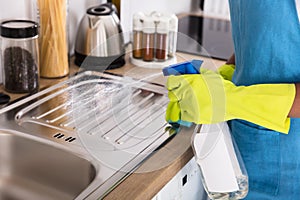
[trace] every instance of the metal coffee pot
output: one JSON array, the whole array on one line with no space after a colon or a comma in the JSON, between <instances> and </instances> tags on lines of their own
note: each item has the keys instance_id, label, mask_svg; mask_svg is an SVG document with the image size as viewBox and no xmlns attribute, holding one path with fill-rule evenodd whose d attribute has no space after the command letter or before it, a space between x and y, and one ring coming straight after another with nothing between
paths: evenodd
<instances>
[{"instance_id":1,"label":"metal coffee pot","mask_svg":"<svg viewBox=\"0 0 300 200\"><path fill-rule=\"evenodd\" d=\"M75 44L75 63L80 66L86 68L94 70L101 70L117 68L123 66L125 63L124 55L125 57L125 49L124 38L121 27L116 8L113 3L107 3L97 6L87 9L85 16L82 19L80 23Z\"/></svg>"}]
</instances>

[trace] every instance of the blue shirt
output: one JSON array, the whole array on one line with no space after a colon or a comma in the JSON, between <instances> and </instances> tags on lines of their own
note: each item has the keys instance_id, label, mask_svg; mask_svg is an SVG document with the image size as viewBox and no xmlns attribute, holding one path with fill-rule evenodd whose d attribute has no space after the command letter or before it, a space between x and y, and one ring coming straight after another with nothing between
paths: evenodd
<instances>
[{"instance_id":1,"label":"blue shirt","mask_svg":"<svg viewBox=\"0 0 300 200\"><path fill-rule=\"evenodd\" d=\"M239 85L248 85L258 83L265 83L300 82L300 55L299 50L300 46L300 27L294 0L229 0L230 4L232 26L237 68L233 78L234 82Z\"/></svg>"},{"instance_id":2,"label":"blue shirt","mask_svg":"<svg viewBox=\"0 0 300 200\"><path fill-rule=\"evenodd\" d=\"M233 78L233 82L237 85L248 85L264 83L291 83L300 82L300 27L296 9L295 0L229 0L236 62L236 68ZM268 199L273 200L277 199L290 200L300 199L300 119L291 119L291 123L290 132L286 135L265 128L242 120L234 120L230 122L231 130L240 150L248 172L249 178L249 193L246 199L253 199L257 200Z\"/></svg>"}]
</instances>

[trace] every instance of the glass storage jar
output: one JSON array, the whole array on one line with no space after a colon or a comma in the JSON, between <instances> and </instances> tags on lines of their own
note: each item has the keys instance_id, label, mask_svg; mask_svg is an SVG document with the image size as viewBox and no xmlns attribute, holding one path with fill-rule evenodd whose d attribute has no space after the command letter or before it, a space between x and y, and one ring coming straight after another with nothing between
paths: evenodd
<instances>
[{"instance_id":1,"label":"glass storage jar","mask_svg":"<svg viewBox=\"0 0 300 200\"><path fill-rule=\"evenodd\" d=\"M143 30L143 20L144 14L140 12L136 14L135 14L133 18L133 35L132 42L133 46L132 53L134 58L142 58L143 55L142 54Z\"/></svg>"},{"instance_id":2,"label":"glass storage jar","mask_svg":"<svg viewBox=\"0 0 300 200\"><path fill-rule=\"evenodd\" d=\"M6 91L14 93L33 93L38 91L39 85L39 68L38 35L38 25L36 22L28 20L8 20L6 21L2 21L0 26L0 30L2 42L1 47L1 63L3 70L3 84Z\"/></svg>"},{"instance_id":3,"label":"glass storage jar","mask_svg":"<svg viewBox=\"0 0 300 200\"><path fill-rule=\"evenodd\" d=\"M156 47L155 45L156 50L155 55L156 53L156 59L159 61L164 61L168 59L168 46L169 38L168 40L169 26L169 19L166 17L161 17L161 19L157 22L156 39Z\"/></svg>"},{"instance_id":4,"label":"glass storage jar","mask_svg":"<svg viewBox=\"0 0 300 200\"><path fill-rule=\"evenodd\" d=\"M56 78L63 77L69 74L69 68L68 29L68 0L37 0L38 13L39 17L40 33L39 43L40 51L41 62L40 69L40 76L44 78Z\"/></svg>"},{"instance_id":5,"label":"glass storage jar","mask_svg":"<svg viewBox=\"0 0 300 200\"><path fill-rule=\"evenodd\" d=\"M147 16L144 17L143 27L142 46L142 50L143 60L146 61L152 61L154 60L155 38L155 23L152 19L151 17Z\"/></svg>"}]
</instances>

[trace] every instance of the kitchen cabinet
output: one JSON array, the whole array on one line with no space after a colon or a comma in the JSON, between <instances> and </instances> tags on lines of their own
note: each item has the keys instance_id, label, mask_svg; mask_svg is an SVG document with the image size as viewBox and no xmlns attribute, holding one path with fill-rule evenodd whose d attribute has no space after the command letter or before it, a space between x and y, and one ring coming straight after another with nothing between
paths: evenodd
<instances>
[{"instance_id":1,"label":"kitchen cabinet","mask_svg":"<svg viewBox=\"0 0 300 200\"><path fill-rule=\"evenodd\" d=\"M208 198L204 189L202 185L201 176L199 168L196 162L194 157L193 157L165 186L160 190L158 194L153 197L152 200L177 200L181 199L192 200L205 200Z\"/></svg>"}]
</instances>

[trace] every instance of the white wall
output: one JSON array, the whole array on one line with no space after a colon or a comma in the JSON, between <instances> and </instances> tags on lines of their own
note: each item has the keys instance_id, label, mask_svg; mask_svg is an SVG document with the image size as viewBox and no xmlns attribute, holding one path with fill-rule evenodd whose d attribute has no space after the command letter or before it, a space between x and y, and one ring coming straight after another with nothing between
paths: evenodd
<instances>
[{"instance_id":1,"label":"white wall","mask_svg":"<svg viewBox=\"0 0 300 200\"><path fill-rule=\"evenodd\" d=\"M36 21L37 19L35 2L38 0L9 0L11 1L4 0L0 0L0 18L1 20L9 18L28 19ZM70 49L70 53L73 54L74 44L79 23L87 8L107 2L104 0L69 0L69 33Z\"/></svg>"},{"instance_id":2,"label":"white wall","mask_svg":"<svg viewBox=\"0 0 300 200\"><path fill-rule=\"evenodd\" d=\"M11 1L5 0L0 0L0 18L3 19L9 18L18 19L29 19L33 20L33 16L31 16L32 12L31 11L33 2L35 1L31 0L9 0Z\"/></svg>"}]
</instances>

